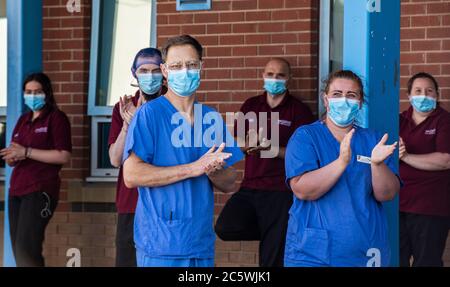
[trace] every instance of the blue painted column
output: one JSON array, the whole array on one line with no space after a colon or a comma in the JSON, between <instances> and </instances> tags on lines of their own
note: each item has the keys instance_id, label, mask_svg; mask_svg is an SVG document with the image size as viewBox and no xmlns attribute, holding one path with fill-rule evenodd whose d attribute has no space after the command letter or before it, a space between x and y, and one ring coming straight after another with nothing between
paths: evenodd
<instances>
[{"instance_id":1,"label":"blue painted column","mask_svg":"<svg viewBox=\"0 0 450 287\"><path fill-rule=\"evenodd\" d=\"M7 77L8 83L7 106L7 131L6 135L7 141L7 145L9 145L14 127L23 110L22 84L26 75L32 72L42 71L42 0L7 0L8 51L8 73ZM15 261L12 251L9 230L8 205L8 194L11 172L11 168L7 167L5 181L5 205L4 228L4 251L3 266L15 266Z\"/></svg>"},{"instance_id":2,"label":"blue painted column","mask_svg":"<svg viewBox=\"0 0 450 287\"><path fill-rule=\"evenodd\" d=\"M399 84L400 39L400 0L345 0L344 11L344 68L352 70L362 77L365 85L366 102L359 118L362 125L389 134L389 143L397 141L399 132ZM399 266L399 227L398 218L399 212L398 195L394 201L384 204L388 218L390 243L392 256L391 266ZM395 155L398 163L398 151Z\"/></svg>"}]
</instances>

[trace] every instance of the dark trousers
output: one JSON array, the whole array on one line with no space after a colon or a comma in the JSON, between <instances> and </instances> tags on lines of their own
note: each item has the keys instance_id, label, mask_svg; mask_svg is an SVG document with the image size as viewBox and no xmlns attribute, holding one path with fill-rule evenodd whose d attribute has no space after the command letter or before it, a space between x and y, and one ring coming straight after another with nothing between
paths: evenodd
<instances>
[{"instance_id":1,"label":"dark trousers","mask_svg":"<svg viewBox=\"0 0 450 287\"><path fill-rule=\"evenodd\" d=\"M46 266L42 255L43 245L45 234L45 230L56 208L58 202L52 198L45 192L35 192L22 196L9 196L9 215L10 233L13 251L17 267L41 267Z\"/></svg>"},{"instance_id":2,"label":"dark trousers","mask_svg":"<svg viewBox=\"0 0 450 287\"><path fill-rule=\"evenodd\" d=\"M116 267L137 267L136 258L136 251L134 243L133 233L134 227L134 213L129 213L127 214L118 214L117 230L116 235Z\"/></svg>"},{"instance_id":3,"label":"dark trousers","mask_svg":"<svg viewBox=\"0 0 450 287\"><path fill-rule=\"evenodd\" d=\"M265 267L282 267L284 260L284 251L287 226L289 216L288 212L292 204L293 197L292 193L275 191L264 191L241 188L238 192L233 195L226 204L221 213L215 225L215 230L220 239L227 241L245 241L260 240L259 251L259 265Z\"/></svg>"},{"instance_id":4,"label":"dark trousers","mask_svg":"<svg viewBox=\"0 0 450 287\"><path fill-rule=\"evenodd\" d=\"M450 222L450 218L448 217L430 216L400 212L400 266L405 267L410 266L410 259L413 258L412 265L414 267L438 267L443 266L442 258L449 232Z\"/></svg>"}]
</instances>

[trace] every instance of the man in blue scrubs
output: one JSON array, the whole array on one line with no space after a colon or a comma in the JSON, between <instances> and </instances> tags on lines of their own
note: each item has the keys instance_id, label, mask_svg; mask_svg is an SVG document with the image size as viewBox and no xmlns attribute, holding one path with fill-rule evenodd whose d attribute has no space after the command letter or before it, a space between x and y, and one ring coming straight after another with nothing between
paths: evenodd
<instances>
[{"instance_id":1,"label":"man in blue scrubs","mask_svg":"<svg viewBox=\"0 0 450 287\"><path fill-rule=\"evenodd\" d=\"M400 189L400 183L392 156L397 144L387 145L388 134L383 136L372 130L359 127L353 123L363 100L363 86L359 77L350 71L339 71L330 75L325 88L324 101L327 112L325 118L310 125L299 127L288 143L285 160L287 182L294 193L294 202L291 208L286 241L285 266L347 266L351 267L376 266L388 266L390 259L387 222L381 203L392 199Z\"/></svg>"},{"instance_id":2,"label":"man in blue scrubs","mask_svg":"<svg viewBox=\"0 0 450 287\"><path fill-rule=\"evenodd\" d=\"M162 50L164 64L161 64L162 73L168 81L168 93L142 106L137 112L130 126L124 151L124 174L125 184L129 187L138 187L139 196L136 209L134 239L137 251L137 265L143 267L212 267L214 263L214 254L215 234L213 228L213 186L224 192L235 191L236 171L230 166L243 158L243 154L228 131L221 116L213 109L195 101L195 92L200 84L200 74L202 63L202 47L198 41L190 36L184 35L168 39Z\"/></svg>"}]
</instances>

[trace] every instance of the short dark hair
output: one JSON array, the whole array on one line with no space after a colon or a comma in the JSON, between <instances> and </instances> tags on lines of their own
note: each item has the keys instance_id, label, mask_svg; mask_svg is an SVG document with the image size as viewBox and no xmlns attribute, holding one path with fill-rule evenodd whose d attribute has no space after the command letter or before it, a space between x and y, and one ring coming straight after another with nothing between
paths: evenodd
<instances>
[{"instance_id":1,"label":"short dark hair","mask_svg":"<svg viewBox=\"0 0 450 287\"><path fill-rule=\"evenodd\" d=\"M44 73L40 72L36 73L33 73L27 76L24 81L22 90L25 91L26 84L30 82L35 81L41 84L43 92L45 93L45 106L49 108L57 108L57 106L56 102L54 98L53 90L50 78Z\"/></svg>"},{"instance_id":2,"label":"short dark hair","mask_svg":"<svg viewBox=\"0 0 450 287\"><path fill-rule=\"evenodd\" d=\"M420 78L424 78L428 79L433 82L436 91L439 96L439 86L437 81L431 74L424 72L419 72L412 76L408 81L407 86L407 90L408 94L411 94L412 88L415 80Z\"/></svg>"},{"instance_id":3,"label":"short dark hair","mask_svg":"<svg viewBox=\"0 0 450 287\"><path fill-rule=\"evenodd\" d=\"M168 52L170 48L171 47L175 46L190 45L196 50L200 60L202 60L203 50L203 48L201 44L193 37L189 35L179 35L181 36L176 36L168 39L163 46L161 50L162 50L162 55L164 63L167 59Z\"/></svg>"}]
</instances>

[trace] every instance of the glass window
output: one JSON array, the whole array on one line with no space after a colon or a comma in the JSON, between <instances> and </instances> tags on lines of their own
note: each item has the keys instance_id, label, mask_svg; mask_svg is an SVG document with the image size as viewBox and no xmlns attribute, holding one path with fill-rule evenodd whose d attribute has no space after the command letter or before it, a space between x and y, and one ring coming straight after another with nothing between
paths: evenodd
<instances>
[{"instance_id":1,"label":"glass window","mask_svg":"<svg viewBox=\"0 0 450 287\"><path fill-rule=\"evenodd\" d=\"M152 5L151 0L118 0L114 1L100 1L99 11L97 59L96 70L95 106L114 106L121 96L134 94L136 88L131 87L130 84L134 79L130 71L132 62L136 53L142 48L150 46L151 22L151 15Z\"/></svg>"},{"instance_id":2,"label":"glass window","mask_svg":"<svg viewBox=\"0 0 450 287\"><path fill-rule=\"evenodd\" d=\"M111 165L109 155L109 149L108 142L109 132L111 124L111 117L96 116L92 118L91 143L91 178L87 178L90 182L94 177L97 182L101 178L105 179L106 182L108 177L116 177L118 174L118 170Z\"/></svg>"},{"instance_id":3,"label":"glass window","mask_svg":"<svg viewBox=\"0 0 450 287\"><path fill-rule=\"evenodd\" d=\"M111 123L109 122L99 122L98 125L97 135L98 145L97 150L98 148L97 161L97 168L102 169L114 168L111 164L110 162L108 150L109 150L108 144L108 140Z\"/></svg>"},{"instance_id":4,"label":"glass window","mask_svg":"<svg viewBox=\"0 0 450 287\"><path fill-rule=\"evenodd\" d=\"M91 139L91 176L87 181L108 181L119 173L110 163L108 141L112 109L122 95L134 95L136 88L130 85L136 82L131 73L131 65L137 52L143 48L150 47L152 42L156 42L154 8L156 4L154 0L93 0L90 73L89 86L88 114L92 116Z\"/></svg>"},{"instance_id":5,"label":"glass window","mask_svg":"<svg viewBox=\"0 0 450 287\"><path fill-rule=\"evenodd\" d=\"M344 0L320 0L320 28L319 35L320 33L319 55L319 91L318 95L319 99L319 116L323 115L325 111L323 104L323 100L321 96L321 92L324 87L324 82L329 74L334 71L342 69L343 65L344 20Z\"/></svg>"},{"instance_id":6,"label":"glass window","mask_svg":"<svg viewBox=\"0 0 450 287\"><path fill-rule=\"evenodd\" d=\"M210 10L211 8L211 0L177 0L176 3L176 7L177 11L181 11L198 10Z\"/></svg>"},{"instance_id":7,"label":"glass window","mask_svg":"<svg viewBox=\"0 0 450 287\"><path fill-rule=\"evenodd\" d=\"M6 107L7 103L7 29L6 6L6 0L0 0L0 107Z\"/></svg>"},{"instance_id":8,"label":"glass window","mask_svg":"<svg viewBox=\"0 0 450 287\"><path fill-rule=\"evenodd\" d=\"M5 108L7 104L7 28L6 5L6 0L0 0L0 108L0 114L3 114L0 118L0 149L6 148L6 127ZM0 176L4 176L5 170L5 161L0 158Z\"/></svg>"},{"instance_id":9,"label":"glass window","mask_svg":"<svg viewBox=\"0 0 450 287\"><path fill-rule=\"evenodd\" d=\"M343 41L344 31L343 33L344 25L344 0L331 0L330 27L330 72L341 70L343 66Z\"/></svg>"},{"instance_id":10,"label":"glass window","mask_svg":"<svg viewBox=\"0 0 450 287\"><path fill-rule=\"evenodd\" d=\"M5 117L1 117L0 120L0 150L6 147L6 119ZM0 176L3 176L4 174L5 162L4 160L0 158Z\"/></svg>"}]
</instances>

